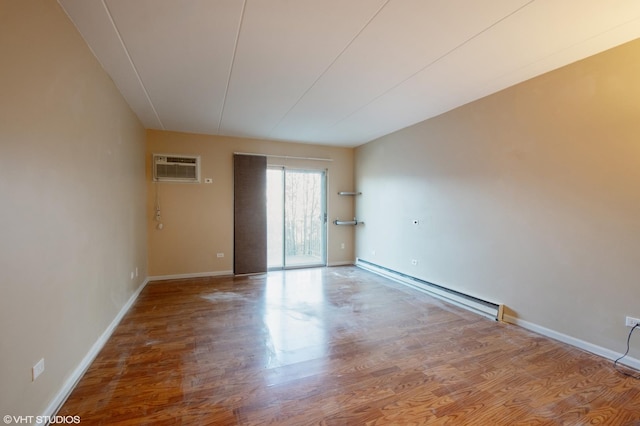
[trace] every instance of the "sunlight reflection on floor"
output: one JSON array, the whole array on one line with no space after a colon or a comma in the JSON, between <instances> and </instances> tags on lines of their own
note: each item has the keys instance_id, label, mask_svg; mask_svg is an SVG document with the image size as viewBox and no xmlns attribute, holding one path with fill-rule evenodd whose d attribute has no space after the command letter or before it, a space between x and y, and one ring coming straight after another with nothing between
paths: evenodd
<instances>
[{"instance_id":1,"label":"sunlight reflection on floor","mask_svg":"<svg viewBox=\"0 0 640 426\"><path fill-rule=\"evenodd\" d=\"M269 367L276 367L314 359L326 356L327 346L327 327L324 306L325 292L321 269L305 269L301 270L282 272L270 272L267 279L265 294L264 322L268 329L271 341L269 346L273 351Z\"/></svg>"}]
</instances>

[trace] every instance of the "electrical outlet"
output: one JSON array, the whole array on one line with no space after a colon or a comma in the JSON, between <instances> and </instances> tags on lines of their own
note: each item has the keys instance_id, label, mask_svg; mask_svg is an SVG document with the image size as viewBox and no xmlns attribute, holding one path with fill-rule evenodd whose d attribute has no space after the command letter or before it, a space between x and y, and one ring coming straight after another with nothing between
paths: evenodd
<instances>
[{"instance_id":1,"label":"electrical outlet","mask_svg":"<svg viewBox=\"0 0 640 426\"><path fill-rule=\"evenodd\" d=\"M135 269L135 276L138 277L139 275L139 271L137 266Z\"/></svg>"},{"instance_id":2,"label":"electrical outlet","mask_svg":"<svg viewBox=\"0 0 640 426\"><path fill-rule=\"evenodd\" d=\"M341 243L341 249L344 249L345 247L345 243Z\"/></svg>"},{"instance_id":3,"label":"electrical outlet","mask_svg":"<svg viewBox=\"0 0 640 426\"><path fill-rule=\"evenodd\" d=\"M35 381L38 377L40 375L44 372L45 367L44 362L44 358L32 367L32 381Z\"/></svg>"},{"instance_id":4,"label":"electrical outlet","mask_svg":"<svg viewBox=\"0 0 640 426\"><path fill-rule=\"evenodd\" d=\"M636 325L640 324L640 319L627 316L626 319L626 323L625 323L627 327L632 327Z\"/></svg>"}]
</instances>

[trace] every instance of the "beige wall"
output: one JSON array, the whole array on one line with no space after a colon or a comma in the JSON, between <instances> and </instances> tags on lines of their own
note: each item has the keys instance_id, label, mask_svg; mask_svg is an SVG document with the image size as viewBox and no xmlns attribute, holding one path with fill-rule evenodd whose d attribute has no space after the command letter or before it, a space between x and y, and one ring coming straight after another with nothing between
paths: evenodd
<instances>
[{"instance_id":1,"label":"beige wall","mask_svg":"<svg viewBox=\"0 0 640 426\"><path fill-rule=\"evenodd\" d=\"M359 147L356 151L356 184L363 193L357 205L357 213L367 224L357 234L357 257L442 285L506 305L511 316L613 351L623 352L628 329L624 325L625 315L640 316L640 39L625 45L573 64ZM420 219L419 226L410 224L412 219ZM411 259L418 259L418 266L411 265Z\"/></svg>"},{"instance_id":2,"label":"beige wall","mask_svg":"<svg viewBox=\"0 0 640 426\"><path fill-rule=\"evenodd\" d=\"M328 216L331 221L337 218L353 218L354 198L338 196L337 191L348 191L353 189L353 149L203 135L147 130L147 205L149 261L149 276L160 277L195 274L230 274L233 268L233 152L240 152L287 156L319 158L330 158L332 162L268 158L269 163L295 168L327 169ZM202 178L213 178L213 184L164 183L151 183L151 159L153 153L190 154L201 156ZM354 262L354 228L328 224L328 263L331 265ZM154 209L156 192L160 201L163 229L158 231L154 220ZM215 253L224 253L225 258L217 258Z\"/></svg>"},{"instance_id":3,"label":"beige wall","mask_svg":"<svg viewBox=\"0 0 640 426\"><path fill-rule=\"evenodd\" d=\"M82 360L146 277L146 233L144 169L144 130L119 93L57 3L52 0L0 0L0 219L2 233L0 244L0 414L5 415L41 415ZM31 382L31 368L40 358L45 358L45 371L35 382ZM138 278L131 279L130 274L138 266Z\"/></svg>"}]
</instances>

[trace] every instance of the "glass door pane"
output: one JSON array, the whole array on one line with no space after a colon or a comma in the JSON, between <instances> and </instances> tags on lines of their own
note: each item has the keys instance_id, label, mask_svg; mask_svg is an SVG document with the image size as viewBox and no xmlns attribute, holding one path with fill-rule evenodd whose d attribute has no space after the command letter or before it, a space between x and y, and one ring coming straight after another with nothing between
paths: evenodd
<instances>
[{"instance_id":1,"label":"glass door pane","mask_svg":"<svg viewBox=\"0 0 640 426\"><path fill-rule=\"evenodd\" d=\"M326 265L326 210L325 206L326 194L325 171L313 171L291 170L280 167L267 168L267 265L269 269L279 269Z\"/></svg>"},{"instance_id":2,"label":"glass door pane","mask_svg":"<svg viewBox=\"0 0 640 426\"><path fill-rule=\"evenodd\" d=\"M268 269L280 269L284 268L284 170L281 168L267 168L267 265Z\"/></svg>"},{"instance_id":3,"label":"glass door pane","mask_svg":"<svg viewBox=\"0 0 640 426\"><path fill-rule=\"evenodd\" d=\"M325 172L318 171L285 170L284 183L284 208L285 212L284 229L285 261L285 267L321 266L326 264L325 234L326 230L325 209Z\"/></svg>"}]
</instances>

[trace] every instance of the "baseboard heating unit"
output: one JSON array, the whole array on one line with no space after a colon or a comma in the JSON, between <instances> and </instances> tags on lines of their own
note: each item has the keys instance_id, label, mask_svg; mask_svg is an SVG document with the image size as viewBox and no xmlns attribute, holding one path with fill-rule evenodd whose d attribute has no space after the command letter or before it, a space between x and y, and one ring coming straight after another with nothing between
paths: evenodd
<instances>
[{"instance_id":1,"label":"baseboard heating unit","mask_svg":"<svg viewBox=\"0 0 640 426\"><path fill-rule=\"evenodd\" d=\"M502 322L504 305L480 299L415 277L384 267L359 258L356 261L356 266L413 288L422 291L440 299L484 316Z\"/></svg>"}]
</instances>

